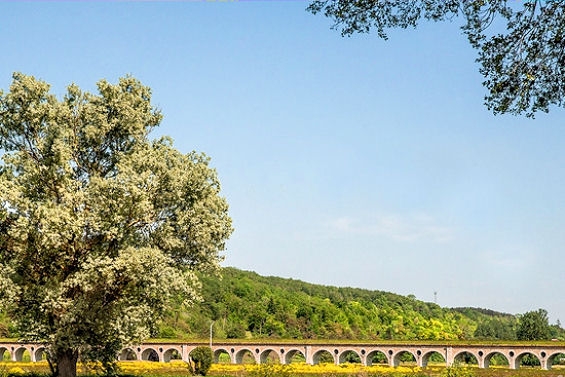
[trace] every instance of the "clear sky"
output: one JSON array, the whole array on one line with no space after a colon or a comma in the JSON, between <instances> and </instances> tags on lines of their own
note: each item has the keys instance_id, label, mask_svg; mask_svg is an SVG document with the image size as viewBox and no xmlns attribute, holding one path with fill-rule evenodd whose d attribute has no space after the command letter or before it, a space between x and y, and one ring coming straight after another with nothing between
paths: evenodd
<instances>
[{"instance_id":1,"label":"clear sky","mask_svg":"<svg viewBox=\"0 0 565 377\"><path fill-rule=\"evenodd\" d=\"M16 70L51 82L53 92L60 96L72 81L87 90L95 91L95 82L103 78L115 83L118 77L131 74L153 89L153 102L166 115L157 133L173 136L177 149L202 151L210 156L222 183L223 195L228 199L235 229L225 254L225 265L272 275L330 285L359 287L393 292L432 302L449 307L462 306L482 307L515 314L544 307L552 320L565 321L564 267L565 223L565 112L558 108L533 120L512 116L493 116L482 104L485 93L473 52L455 24L423 24L417 31L391 31L389 41L379 40L375 34L342 38L328 19L305 12L307 1L260 2L9 2L0 1L0 29L2 36L0 63L0 88L7 89Z\"/></svg>"}]
</instances>

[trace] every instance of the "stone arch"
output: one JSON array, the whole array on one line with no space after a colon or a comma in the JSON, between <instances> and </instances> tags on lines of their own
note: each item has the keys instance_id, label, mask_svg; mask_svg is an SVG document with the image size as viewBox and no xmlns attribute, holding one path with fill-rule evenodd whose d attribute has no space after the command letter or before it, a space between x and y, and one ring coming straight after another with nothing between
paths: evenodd
<instances>
[{"instance_id":1,"label":"stone arch","mask_svg":"<svg viewBox=\"0 0 565 377\"><path fill-rule=\"evenodd\" d=\"M283 356L284 362L286 364L290 364L296 361L299 361L297 360L298 358L301 362L305 361L305 357L304 352L299 349L290 349L285 352Z\"/></svg>"},{"instance_id":2,"label":"stone arch","mask_svg":"<svg viewBox=\"0 0 565 377\"><path fill-rule=\"evenodd\" d=\"M122 349L118 356L118 360L123 361L132 361L137 360L137 355L133 348L126 348L124 349Z\"/></svg>"},{"instance_id":3,"label":"stone arch","mask_svg":"<svg viewBox=\"0 0 565 377\"><path fill-rule=\"evenodd\" d=\"M214 351L213 355L214 363L232 363L232 359L227 349L219 348Z\"/></svg>"},{"instance_id":4,"label":"stone arch","mask_svg":"<svg viewBox=\"0 0 565 377\"><path fill-rule=\"evenodd\" d=\"M389 359L384 351L380 350L371 350L366 356L366 366L370 366L374 364L387 364L388 366L389 360Z\"/></svg>"},{"instance_id":5,"label":"stone arch","mask_svg":"<svg viewBox=\"0 0 565 377\"><path fill-rule=\"evenodd\" d=\"M513 369L518 369L522 366L539 366L541 365L541 361L538 355L535 354L531 352L526 351L520 353L516 355L513 365Z\"/></svg>"},{"instance_id":6,"label":"stone arch","mask_svg":"<svg viewBox=\"0 0 565 377\"><path fill-rule=\"evenodd\" d=\"M314 366L321 363L330 362L330 360L333 360L334 364L336 361L335 357L329 350L325 349L320 349L315 352L312 357L313 362Z\"/></svg>"},{"instance_id":7,"label":"stone arch","mask_svg":"<svg viewBox=\"0 0 565 377\"><path fill-rule=\"evenodd\" d=\"M422 367L426 367L430 361L439 361L441 359L442 364L445 365L446 361L445 357L440 350L430 350L421 354L421 365Z\"/></svg>"},{"instance_id":8,"label":"stone arch","mask_svg":"<svg viewBox=\"0 0 565 377\"><path fill-rule=\"evenodd\" d=\"M361 356L355 350L349 349L345 349L337 355L337 358L339 362L339 364L346 363L362 363Z\"/></svg>"},{"instance_id":9,"label":"stone arch","mask_svg":"<svg viewBox=\"0 0 565 377\"><path fill-rule=\"evenodd\" d=\"M401 362L404 362L404 357L408 358L410 355L413 360L413 362L416 362L416 355L410 351L408 350L401 350L392 355L392 366L396 367L400 365Z\"/></svg>"},{"instance_id":10,"label":"stone arch","mask_svg":"<svg viewBox=\"0 0 565 377\"><path fill-rule=\"evenodd\" d=\"M24 361L24 358L28 358L29 357L31 361L31 356L27 348L23 347L20 347L14 350L15 361L21 362Z\"/></svg>"},{"instance_id":11,"label":"stone arch","mask_svg":"<svg viewBox=\"0 0 565 377\"><path fill-rule=\"evenodd\" d=\"M479 358L473 352L464 350L459 352L455 354L453 360L455 364L461 363L464 364L476 364L478 367L478 362Z\"/></svg>"},{"instance_id":12,"label":"stone arch","mask_svg":"<svg viewBox=\"0 0 565 377\"><path fill-rule=\"evenodd\" d=\"M243 349L238 350L235 355L235 359L237 364L252 363L257 363L257 360L254 354L251 350L247 348L243 348Z\"/></svg>"},{"instance_id":13,"label":"stone arch","mask_svg":"<svg viewBox=\"0 0 565 377\"><path fill-rule=\"evenodd\" d=\"M172 360L182 360L182 350L175 347L167 349L163 353L163 361L165 362L169 362Z\"/></svg>"},{"instance_id":14,"label":"stone arch","mask_svg":"<svg viewBox=\"0 0 565 377\"><path fill-rule=\"evenodd\" d=\"M275 349L267 348L269 349L264 349L260 354L259 358L261 364L268 363L273 364L277 364L281 363L281 354L274 350Z\"/></svg>"},{"instance_id":15,"label":"stone arch","mask_svg":"<svg viewBox=\"0 0 565 377\"><path fill-rule=\"evenodd\" d=\"M510 365L510 362L508 358L504 353L498 351L494 351L484 356L484 368L488 368L492 365Z\"/></svg>"},{"instance_id":16,"label":"stone arch","mask_svg":"<svg viewBox=\"0 0 565 377\"><path fill-rule=\"evenodd\" d=\"M558 366L559 365L565 365L565 353L562 353L558 352L548 356L547 363L547 369L551 369L553 365L555 365L557 361Z\"/></svg>"},{"instance_id":17,"label":"stone arch","mask_svg":"<svg viewBox=\"0 0 565 377\"><path fill-rule=\"evenodd\" d=\"M160 361L159 355L157 351L158 350L156 350L152 348L146 348L142 353L141 355L141 359L145 361L153 361L157 362Z\"/></svg>"},{"instance_id":18,"label":"stone arch","mask_svg":"<svg viewBox=\"0 0 565 377\"><path fill-rule=\"evenodd\" d=\"M4 347L0 347L0 361L7 361L11 360L11 356L10 351L8 348ZM7 360L4 359L8 358L7 359Z\"/></svg>"},{"instance_id":19,"label":"stone arch","mask_svg":"<svg viewBox=\"0 0 565 377\"><path fill-rule=\"evenodd\" d=\"M35 361L40 361L46 359L47 355L46 350L44 347L40 347L34 350L32 347L33 356L32 360Z\"/></svg>"}]
</instances>

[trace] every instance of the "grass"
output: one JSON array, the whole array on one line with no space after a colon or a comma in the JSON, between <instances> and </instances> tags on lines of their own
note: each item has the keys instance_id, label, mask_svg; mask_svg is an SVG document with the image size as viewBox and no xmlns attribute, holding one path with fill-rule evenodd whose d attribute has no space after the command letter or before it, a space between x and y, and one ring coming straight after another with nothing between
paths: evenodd
<instances>
[{"instance_id":1,"label":"grass","mask_svg":"<svg viewBox=\"0 0 565 377\"><path fill-rule=\"evenodd\" d=\"M251 339L213 339L213 343L230 344L290 344L313 345L346 345L350 344L361 345L442 345L463 346L467 345L472 346L536 346L565 347L565 341L550 341L546 340L540 341L497 340L381 340L377 339L373 340L323 339L285 339L263 338L255 338ZM166 339L150 339L145 341L146 344L180 344L187 343L209 345L209 339Z\"/></svg>"},{"instance_id":2,"label":"grass","mask_svg":"<svg viewBox=\"0 0 565 377\"><path fill-rule=\"evenodd\" d=\"M526 341L504 340L381 340L377 339L373 340L321 339L285 339L263 338L255 338L251 339L213 339L213 343L230 344L290 344L313 345L396 345L423 345L470 346L528 346L565 347L565 341ZM209 345L209 339L205 339L187 338L183 339L163 338L147 339L143 344L194 344ZM0 339L0 343L18 343L18 339Z\"/></svg>"}]
</instances>

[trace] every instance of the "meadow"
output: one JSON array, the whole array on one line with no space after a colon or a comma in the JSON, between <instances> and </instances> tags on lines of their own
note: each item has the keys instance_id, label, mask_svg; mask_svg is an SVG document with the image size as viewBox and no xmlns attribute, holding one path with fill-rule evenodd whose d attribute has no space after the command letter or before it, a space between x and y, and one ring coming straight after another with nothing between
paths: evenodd
<instances>
[{"instance_id":1,"label":"meadow","mask_svg":"<svg viewBox=\"0 0 565 377\"><path fill-rule=\"evenodd\" d=\"M348 363L337 365L330 363L315 365L310 365L303 363L293 363L288 365L274 364L230 364L221 363L212 365L207 375L221 377L350 377L478 377L563 377L565 373L565 367L555 367L551 370L541 370L537 368L522 368L515 370L497 367L482 369L475 367L460 366L448 368L439 363L423 368L412 365L404 365L394 368L388 366L378 365L366 367L360 364ZM121 375L129 377L186 377L190 376L186 363L176 360L168 363L141 361L124 361L118 362ZM47 362L43 361L34 363L26 362L5 362L0 362L0 377L36 376L49 375L49 368ZM79 375L88 376L97 375L101 370L98 364L79 364L78 369Z\"/></svg>"}]
</instances>

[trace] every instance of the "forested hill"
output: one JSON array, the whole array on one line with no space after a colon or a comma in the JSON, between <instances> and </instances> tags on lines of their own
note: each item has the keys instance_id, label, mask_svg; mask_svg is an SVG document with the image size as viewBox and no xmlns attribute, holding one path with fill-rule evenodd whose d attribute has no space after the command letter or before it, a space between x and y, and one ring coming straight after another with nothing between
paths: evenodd
<instances>
[{"instance_id":1,"label":"forested hill","mask_svg":"<svg viewBox=\"0 0 565 377\"><path fill-rule=\"evenodd\" d=\"M255 273L228 267L222 270L222 277L202 277L202 302L189 311L178 309L172 311L165 322L161 324L159 336L180 338L193 337L205 338L209 336L210 322L214 321L213 328L214 338L271 338L356 339L360 340L381 339L406 340L415 339L515 339L519 322L516 316L484 309L466 308L449 309L408 297L386 292L352 288L342 288L311 284L296 280L261 276ZM550 337L563 337L563 331L557 326L549 326L551 332Z\"/></svg>"}]
</instances>

